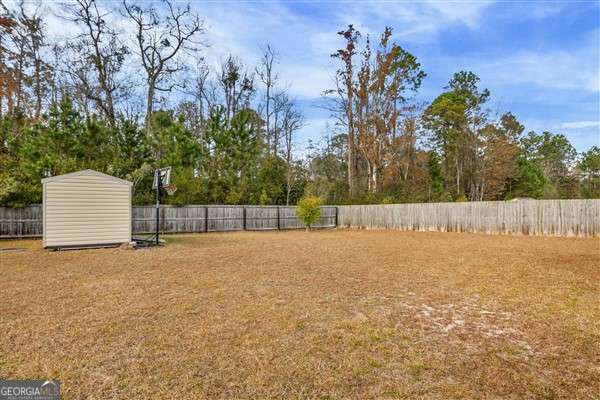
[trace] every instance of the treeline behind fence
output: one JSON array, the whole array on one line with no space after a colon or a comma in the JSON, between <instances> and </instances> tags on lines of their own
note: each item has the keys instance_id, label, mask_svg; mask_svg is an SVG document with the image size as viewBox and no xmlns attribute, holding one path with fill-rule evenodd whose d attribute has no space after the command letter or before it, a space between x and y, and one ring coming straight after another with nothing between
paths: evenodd
<instances>
[{"instance_id":1,"label":"treeline behind fence","mask_svg":"<svg viewBox=\"0 0 600 400\"><path fill-rule=\"evenodd\" d=\"M322 218L314 227L343 227L432 231L498 233L574 236L600 236L600 200L520 200L504 202L430 203L414 204L329 206L323 206ZM161 206L160 231L167 233L208 232L247 230L299 229L304 227L295 214L295 206L256 206L190 205L181 207ZM37 237L42 236L42 205L33 205L22 208L0 208L0 238ZM134 206L132 214L132 229L134 233L151 233L155 231L155 206Z\"/></svg>"}]
</instances>

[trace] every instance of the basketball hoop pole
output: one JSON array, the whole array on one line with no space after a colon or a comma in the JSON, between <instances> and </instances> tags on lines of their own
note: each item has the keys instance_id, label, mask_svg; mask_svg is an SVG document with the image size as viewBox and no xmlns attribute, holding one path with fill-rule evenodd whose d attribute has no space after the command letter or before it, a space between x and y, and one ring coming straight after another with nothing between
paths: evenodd
<instances>
[{"instance_id":1,"label":"basketball hoop pole","mask_svg":"<svg viewBox=\"0 0 600 400\"><path fill-rule=\"evenodd\" d=\"M157 189L156 190L156 229L155 244L158 246L160 243L159 239L160 227L160 212L161 190L165 187L169 195L174 193L176 189L175 185L170 185L170 179L171 167L165 167L163 168L159 168L155 170L154 174L153 188Z\"/></svg>"},{"instance_id":2,"label":"basketball hoop pole","mask_svg":"<svg viewBox=\"0 0 600 400\"><path fill-rule=\"evenodd\" d=\"M162 177L160 172L155 172L157 175L156 196L156 242L155 242L158 247L159 244L159 238L160 208L160 190L162 186Z\"/></svg>"}]
</instances>

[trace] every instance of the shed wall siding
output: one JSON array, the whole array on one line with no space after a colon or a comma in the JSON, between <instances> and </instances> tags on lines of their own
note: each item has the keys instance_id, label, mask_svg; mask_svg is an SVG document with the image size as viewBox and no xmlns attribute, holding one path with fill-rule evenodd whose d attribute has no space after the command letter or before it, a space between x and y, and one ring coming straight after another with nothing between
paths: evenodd
<instances>
[{"instance_id":1,"label":"shed wall siding","mask_svg":"<svg viewBox=\"0 0 600 400\"><path fill-rule=\"evenodd\" d=\"M49 247L119 243L130 242L131 234L131 186L114 180L91 174L83 174L54 181L46 182L44 186L44 246Z\"/></svg>"}]
</instances>

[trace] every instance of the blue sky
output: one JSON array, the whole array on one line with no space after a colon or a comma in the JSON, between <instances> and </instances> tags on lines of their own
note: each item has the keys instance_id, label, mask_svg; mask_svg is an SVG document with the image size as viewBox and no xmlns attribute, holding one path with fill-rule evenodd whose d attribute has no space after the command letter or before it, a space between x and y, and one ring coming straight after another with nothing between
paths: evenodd
<instances>
[{"instance_id":1,"label":"blue sky","mask_svg":"<svg viewBox=\"0 0 600 400\"><path fill-rule=\"evenodd\" d=\"M419 93L419 100L430 101L439 94L453 73L462 69L472 70L481 77L481 86L490 89L492 96L489 106L493 113L513 112L528 130L546 130L567 135L579 152L600 143L600 1L561 2L505 1L402 2L276 1L265 2L251 1L193 2L194 9L204 17L208 30L205 38L211 46L206 49L207 59L216 63L230 53L238 56L248 64L255 64L260 57L261 47L269 44L280 53L280 77L301 105L307 117L307 123L299 136L299 145L305 145L309 139L317 139L322 136L329 119L328 112L318 107L320 93L331 86L331 78L335 70L335 61L328 56L343 43L335 33L351 23L363 33L378 36L386 25L393 26L395 40L407 50L416 55L428 75Z\"/></svg>"}]
</instances>

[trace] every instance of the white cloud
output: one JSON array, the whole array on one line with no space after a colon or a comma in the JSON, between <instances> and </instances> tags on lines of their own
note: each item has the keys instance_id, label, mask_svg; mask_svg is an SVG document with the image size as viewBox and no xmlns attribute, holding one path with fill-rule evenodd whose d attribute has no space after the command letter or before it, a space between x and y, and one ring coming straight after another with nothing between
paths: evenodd
<instances>
[{"instance_id":1,"label":"white cloud","mask_svg":"<svg viewBox=\"0 0 600 400\"><path fill-rule=\"evenodd\" d=\"M225 8L220 4L208 4L200 10L206 17L207 33L206 37L210 47L204 52L210 65L216 67L229 53L239 57L249 68L254 68L261 56L262 49L268 44L279 54L279 63L276 67L281 87L289 87L292 96L303 99L318 97L322 91L331 85L328 63L331 49L327 50L323 43L326 35L319 36L320 30L318 23L295 14L281 4L275 3L265 3L258 7L254 4L235 3L239 6ZM335 40L335 32L330 34Z\"/></svg>"},{"instance_id":2,"label":"white cloud","mask_svg":"<svg viewBox=\"0 0 600 400\"><path fill-rule=\"evenodd\" d=\"M479 26L484 10L494 2L487 0L479 1L439 1L405 2L400 3L392 2L358 2L347 5L348 9L338 20L343 24L353 23L364 33L379 34L384 25L391 25L396 26L398 35L403 41L428 42L435 39L436 34L448 26L461 25L473 29Z\"/></svg>"},{"instance_id":3,"label":"white cloud","mask_svg":"<svg viewBox=\"0 0 600 400\"><path fill-rule=\"evenodd\" d=\"M329 69L325 67L314 66L294 64L285 64L281 66L281 72L280 76L289 83L289 87L292 94L296 97L303 99L313 99L318 97L327 89L332 87L332 82L333 68Z\"/></svg>"},{"instance_id":4,"label":"white cloud","mask_svg":"<svg viewBox=\"0 0 600 400\"><path fill-rule=\"evenodd\" d=\"M341 42L339 37L336 33L335 28L330 31L323 31L315 32L311 34L307 35L308 42L313 50L314 53L321 54L327 57L336 51L334 50L339 47Z\"/></svg>"},{"instance_id":5,"label":"white cloud","mask_svg":"<svg viewBox=\"0 0 600 400\"><path fill-rule=\"evenodd\" d=\"M600 129L600 120L595 120L597 121L580 121L564 122L560 124L560 128L565 129L587 129L596 128Z\"/></svg>"},{"instance_id":6,"label":"white cloud","mask_svg":"<svg viewBox=\"0 0 600 400\"><path fill-rule=\"evenodd\" d=\"M530 4L534 7L530 7L530 11L527 16L531 17L541 19L556 15L563 11L566 5L565 3L553 2L555 3L547 2L541 2Z\"/></svg>"},{"instance_id":7,"label":"white cloud","mask_svg":"<svg viewBox=\"0 0 600 400\"><path fill-rule=\"evenodd\" d=\"M430 60L429 68L438 71L443 71L450 67L454 72L463 69L474 71L481 79L483 86L489 87L508 86L517 86L522 89L525 85L533 85L539 88L564 91L580 91L586 93L600 93L600 61L598 57L598 38L593 38L577 47L563 50L543 51L523 51L513 54L503 54L501 49L493 53L488 52L466 57L436 57Z\"/></svg>"},{"instance_id":8,"label":"white cloud","mask_svg":"<svg viewBox=\"0 0 600 400\"><path fill-rule=\"evenodd\" d=\"M600 92L600 83L598 73L598 62L592 62L594 51L597 55L597 50L587 48L568 51L540 52L528 52L506 57L498 57L490 61L474 64L473 68L489 81L498 84L509 84L513 85L527 83L542 87L566 90L580 90L590 92Z\"/></svg>"}]
</instances>

